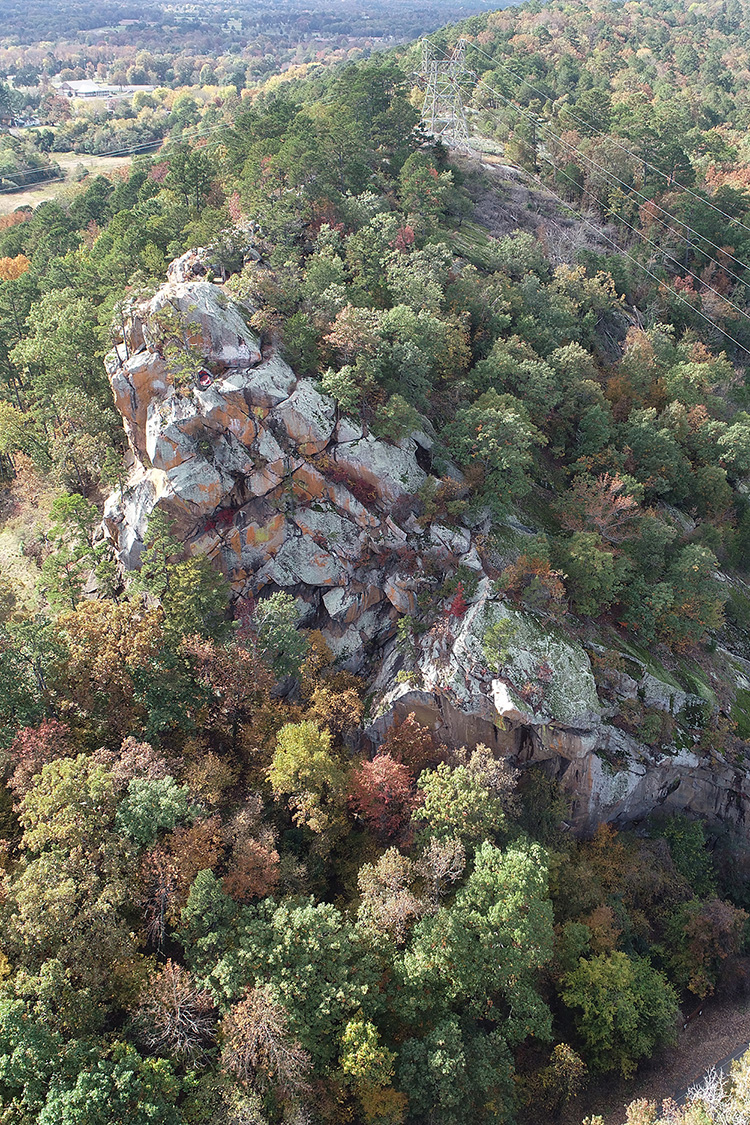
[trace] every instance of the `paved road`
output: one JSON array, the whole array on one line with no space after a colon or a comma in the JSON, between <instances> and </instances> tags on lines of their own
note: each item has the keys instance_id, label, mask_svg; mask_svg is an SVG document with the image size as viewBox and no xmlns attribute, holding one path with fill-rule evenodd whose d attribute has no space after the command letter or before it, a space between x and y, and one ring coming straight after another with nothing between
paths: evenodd
<instances>
[{"instance_id":1,"label":"paved road","mask_svg":"<svg viewBox=\"0 0 750 1125\"><path fill-rule=\"evenodd\" d=\"M743 1043L732 1053L713 1065L710 1069L729 1073L732 1062L742 1057L750 1047L750 1043ZM686 1087L674 1093L674 1099L680 1107L685 1104L688 1091L702 1079L697 1078Z\"/></svg>"}]
</instances>

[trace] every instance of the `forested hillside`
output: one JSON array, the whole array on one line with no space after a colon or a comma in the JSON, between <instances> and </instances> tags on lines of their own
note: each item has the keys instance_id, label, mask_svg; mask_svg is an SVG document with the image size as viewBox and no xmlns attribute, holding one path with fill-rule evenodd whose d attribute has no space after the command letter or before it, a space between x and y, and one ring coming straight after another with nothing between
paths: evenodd
<instances>
[{"instance_id":1,"label":"forested hillside","mask_svg":"<svg viewBox=\"0 0 750 1125\"><path fill-rule=\"evenodd\" d=\"M178 143L231 123L242 99L253 99L263 87L314 76L342 62L366 59L375 51L409 40L486 6L479 0L420 0L370 1L365 8L354 0L300 2L296 0L240 0L236 3L206 0L199 4L171 4L153 0L104 4L85 1L70 5L51 0L33 4L4 0L0 5L0 194L40 180L50 183L58 168L49 166L49 151L100 155L152 151L166 136ZM63 83L88 83L85 96L66 96ZM10 121L23 130L11 135L2 130ZM129 96L110 96L118 87L131 87Z\"/></svg>"},{"instance_id":2,"label":"forested hillside","mask_svg":"<svg viewBox=\"0 0 750 1125\"><path fill-rule=\"evenodd\" d=\"M282 85L232 105L232 120L201 140L137 158L128 174L94 178L56 201L0 219L0 769L0 1116L6 1125L276 1125L280 1122L422 1125L580 1121L613 1085L674 1040L680 1021L708 999L743 996L748 980L747 740L750 735L750 435L745 88L747 6L529 4L442 32L446 48L463 34L476 44L466 95L472 132L502 144L503 168L453 156L419 130L421 91L412 84L417 48ZM746 1110L746 1066L731 1093L699 1094L665 1120L703 1123ZM657 1108L639 1105L628 1121L658 1122Z\"/></svg>"}]
</instances>

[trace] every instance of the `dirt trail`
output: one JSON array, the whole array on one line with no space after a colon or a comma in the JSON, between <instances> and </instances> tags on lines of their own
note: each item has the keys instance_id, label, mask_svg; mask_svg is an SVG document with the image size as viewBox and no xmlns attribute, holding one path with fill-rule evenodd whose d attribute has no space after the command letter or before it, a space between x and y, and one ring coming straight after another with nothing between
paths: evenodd
<instances>
[{"instance_id":1,"label":"dirt trail","mask_svg":"<svg viewBox=\"0 0 750 1125\"><path fill-rule=\"evenodd\" d=\"M591 1089L586 1097L579 1098L580 1104L565 1117L565 1125L579 1125L585 1115L595 1113L601 1114L605 1125L624 1125L626 1105L637 1098L645 1098L656 1102L681 1095L713 1066L717 1066L744 1049L750 1042L750 1001L744 999L735 1003L707 1004L702 1014L691 1021L686 1028L680 1030L677 1044L640 1069L635 1078L628 1082L608 1083L598 1090Z\"/></svg>"}]
</instances>

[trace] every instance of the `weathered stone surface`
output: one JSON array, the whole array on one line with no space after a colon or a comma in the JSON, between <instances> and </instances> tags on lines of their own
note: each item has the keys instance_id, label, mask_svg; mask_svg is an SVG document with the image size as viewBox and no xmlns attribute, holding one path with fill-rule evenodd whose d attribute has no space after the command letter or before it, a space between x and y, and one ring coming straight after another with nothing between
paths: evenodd
<instances>
[{"instance_id":1,"label":"weathered stone surface","mask_svg":"<svg viewBox=\"0 0 750 1125\"><path fill-rule=\"evenodd\" d=\"M300 380L292 395L279 405L275 412L275 418L281 422L291 440L303 456L321 452L327 445L333 433L335 425L335 405L332 400L320 395L309 380Z\"/></svg>"},{"instance_id":2,"label":"weathered stone surface","mask_svg":"<svg viewBox=\"0 0 750 1125\"><path fill-rule=\"evenodd\" d=\"M507 603L494 593L477 548L477 526L422 525L402 500L417 491L427 478L415 455L430 448L434 435L422 432L394 446L380 441L352 420L337 417L336 405L275 355L263 357L238 304L214 285L189 279L200 264L200 253L175 264L171 280L150 302L130 310L120 344L107 358L107 369L132 450L133 468L123 492L108 499L102 524L126 569L138 567L149 516L156 507L172 518L188 552L205 553L224 569L237 593L261 593L284 587L295 595L307 626L319 628L343 667L370 675L375 718L367 733L376 745L391 722L412 712L453 745L483 743L522 766L539 766L557 777L573 796L573 824L585 831L602 819L624 824L647 815L658 806L742 824L750 798L748 774L719 759L700 758L676 746L652 749L610 723L618 708L608 700L601 706L588 652L560 626ZM445 601L425 634L414 634L406 656L395 635L400 617L419 614L417 595L423 590L437 592L436 566L451 568L460 562L475 572L479 586L465 614L456 617ZM610 683L618 698L678 716L705 701L683 689L671 675L627 657L627 672L613 672ZM159 311L173 313L214 377L205 388L174 377L159 349ZM727 666L736 668L738 683L750 687L750 664L726 652ZM487 628L502 623L495 654L487 649ZM509 518L508 528L521 537L533 531Z\"/></svg>"},{"instance_id":3,"label":"weathered stone surface","mask_svg":"<svg viewBox=\"0 0 750 1125\"><path fill-rule=\"evenodd\" d=\"M415 458L416 442L411 441L408 449L387 445L370 434L358 440L345 443L337 448L336 459L362 479L372 485L387 499L392 501L418 490L426 479L426 474L418 465Z\"/></svg>"},{"instance_id":4,"label":"weathered stone surface","mask_svg":"<svg viewBox=\"0 0 750 1125\"><path fill-rule=\"evenodd\" d=\"M127 435L135 453L142 455L146 452L146 427L149 407L154 403L158 403L168 392L169 380L166 364L159 355L149 352L143 352L133 356L123 364L109 362L108 371L116 406L123 418Z\"/></svg>"},{"instance_id":5,"label":"weathered stone surface","mask_svg":"<svg viewBox=\"0 0 750 1125\"><path fill-rule=\"evenodd\" d=\"M469 531L465 528L450 528L439 524L435 524L430 528L429 535L431 545L445 554L463 555L468 553L471 547L471 537Z\"/></svg>"},{"instance_id":6,"label":"weathered stone surface","mask_svg":"<svg viewBox=\"0 0 750 1125\"><path fill-rule=\"evenodd\" d=\"M249 406L268 409L282 402L291 395L297 383L297 379L290 367L278 356L273 355L250 372L240 377L233 373L229 378L238 384L237 389L242 390Z\"/></svg>"},{"instance_id":7,"label":"weathered stone surface","mask_svg":"<svg viewBox=\"0 0 750 1125\"><path fill-rule=\"evenodd\" d=\"M161 314L166 313L171 317L176 313L180 320L185 337L189 344L217 369L248 368L260 362L262 358L257 338L247 326L237 303L233 301L216 286L208 282L170 282L156 293L146 308L144 320L144 340L151 351L159 352L164 334L160 326Z\"/></svg>"},{"instance_id":8,"label":"weathered stone surface","mask_svg":"<svg viewBox=\"0 0 750 1125\"><path fill-rule=\"evenodd\" d=\"M413 615L417 607L416 593L411 581L398 574L394 574L385 577L383 589L388 600L399 613Z\"/></svg>"},{"instance_id":9,"label":"weathered stone surface","mask_svg":"<svg viewBox=\"0 0 750 1125\"><path fill-rule=\"evenodd\" d=\"M200 247L189 250L170 264L167 271L168 281L177 283L204 280L210 271L216 274L221 274L221 267L216 259L217 255L208 248Z\"/></svg>"},{"instance_id":10,"label":"weathered stone surface","mask_svg":"<svg viewBox=\"0 0 750 1125\"><path fill-rule=\"evenodd\" d=\"M265 577L279 586L292 586L302 583L317 586L332 586L343 578L340 558L331 553L308 537L301 535L286 540L272 561L265 569Z\"/></svg>"},{"instance_id":11,"label":"weathered stone surface","mask_svg":"<svg viewBox=\"0 0 750 1125\"><path fill-rule=\"evenodd\" d=\"M231 298L206 281L182 281L201 259L199 252L176 264L171 281L148 302L129 311L124 338L141 346L140 354L127 357L124 343L106 359L116 403L123 416L136 464L122 500L110 499L105 527L118 545L124 565L136 565L150 510L159 505L174 521L192 551L216 543L224 568L238 586L257 592L264 585L346 587L374 550L405 546L408 535L375 501L367 506L351 490L372 483L372 496L389 498L404 491L405 482L421 483L424 478L411 450L387 446L370 436L363 438L361 427L337 418L334 401L320 394L310 380L301 379L275 354L262 359L253 335L246 330L241 310ZM214 377L206 386L192 385L181 370L178 386L163 355L163 315L167 313L172 336L182 334L203 356ZM361 586L347 600L348 623L375 602L362 603ZM335 464L339 448L347 449L346 467L335 472L316 461L324 449ZM380 481L376 470L388 464L393 477Z\"/></svg>"}]
</instances>

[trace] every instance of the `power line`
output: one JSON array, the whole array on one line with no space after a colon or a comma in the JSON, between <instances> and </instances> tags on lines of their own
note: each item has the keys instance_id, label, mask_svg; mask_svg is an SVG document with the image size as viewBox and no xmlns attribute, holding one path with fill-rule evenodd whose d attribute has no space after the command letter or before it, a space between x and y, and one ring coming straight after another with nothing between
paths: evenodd
<instances>
[{"instance_id":1,"label":"power line","mask_svg":"<svg viewBox=\"0 0 750 1125\"><path fill-rule=\"evenodd\" d=\"M517 112L530 120L535 127L545 131L553 138L582 160L587 162L626 189L653 206L669 218L674 220L674 216L658 205L646 195L630 185L570 142L566 141L552 130L551 125L539 120L527 110L522 107L514 100L488 84L484 79L478 77L476 85L486 87L489 92L517 110ZM677 222L690 234L700 241L704 241L730 258L743 270L750 268L734 255L700 233L678 218ZM723 264L703 250L708 260L732 277L739 284L744 285L749 284L727 266ZM682 237L679 231L662 220L663 226L678 238Z\"/></svg>"},{"instance_id":2,"label":"power line","mask_svg":"<svg viewBox=\"0 0 750 1125\"><path fill-rule=\"evenodd\" d=\"M621 247L603 231L592 223L545 184L539 176L533 173L527 173L563 207L577 215L578 219L591 229L597 236L607 242L622 256L633 262L637 267L641 269L659 285L663 281L640 261ZM750 356L750 349L744 345L700 310L694 307L677 292L673 292L673 296L688 308L691 312L695 313L718 332L729 340L738 348Z\"/></svg>"},{"instance_id":3,"label":"power line","mask_svg":"<svg viewBox=\"0 0 750 1125\"><path fill-rule=\"evenodd\" d=\"M750 321L750 315L728 298L719 292L686 267L683 267L678 260L636 228L631 225L622 217L618 216L619 220L632 231L655 248L666 257L670 259L681 270L688 274L721 300L728 304L743 317ZM559 168L558 174L561 175L583 193L596 202L596 197L591 193L580 187L575 180L568 176ZM498 93L499 98L500 97L524 116L531 116L514 102L506 96ZM491 87L480 78L477 84L484 85L491 89ZM579 152L571 144L570 149L574 152ZM543 129L548 128L542 124L539 128ZM586 159L586 157L581 153L581 158ZM560 143L566 144L565 141ZM715 264L720 265L717 261ZM737 278L738 282L741 279ZM692 228L685 228L689 230Z\"/></svg>"},{"instance_id":4,"label":"power line","mask_svg":"<svg viewBox=\"0 0 750 1125\"><path fill-rule=\"evenodd\" d=\"M31 190L37 186L41 186L47 183L64 181L65 177L62 175L47 177L43 179L39 179L27 184L22 184L14 186L0 188L0 193L7 193Z\"/></svg>"},{"instance_id":5,"label":"power line","mask_svg":"<svg viewBox=\"0 0 750 1125\"><path fill-rule=\"evenodd\" d=\"M651 278L659 284L663 281L640 261L621 247L612 239L602 231L596 227L583 216L578 213L579 219L587 226L596 233L598 237L603 239L608 243L621 255L631 261L642 270ZM715 330L732 342L738 348L750 356L750 349L744 345L704 313L692 305L678 293L673 291L673 295L679 302L683 304L694 313L696 313L708 324ZM486 86L493 95L498 96L509 105L516 109L522 115L530 118L535 126L545 129L549 127L539 122L531 115L511 99L496 90L482 79L478 77L477 84ZM750 316L745 312L711 287L709 286L694 274L690 274L703 284L721 300L727 303L748 320L750 320ZM546 190L564 207L576 213L574 209L564 201L543 182L540 177L532 174L534 179ZM672 257L665 251L664 251L640 232L629 224L624 220L621 221L632 231L654 246L668 257ZM560 138L556 137L563 145L567 145L573 152L578 152L575 146L569 145ZM577 183L567 176L561 171L562 175L578 188L583 191ZM698 237L703 237L694 231L685 224L685 228ZM717 208L713 208L726 216L725 217L731 220L731 216L726 215ZM585 192L588 196L596 201L596 197L592 196L590 192ZM583 159L588 159L583 153L579 153ZM700 197L691 192L696 198L704 202ZM671 260L676 262L677 266L681 265L673 257ZM629 153L635 159L640 159L633 154ZM744 265L738 259L734 259L741 265ZM623 148L624 151L629 151L623 146L617 146ZM492 62L491 56L487 56ZM655 169L662 174L659 169ZM553 132L551 135L556 136ZM481 54L485 53L480 51ZM465 42L469 42L467 39ZM469 44L473 46L474 44ZM605 174L607 174L605 169ZM740 223L740 225L745 225ZM713 261L714 259L709 259ZM719 263L714 263L718 265Z\"/></svg>"},{"instance_id":6,"label":"power line","mask_svg":"<svg viewBox=\"0 0 750 1125\"><path fill-rule=\"evenodd\" d=\"M750 267L725 248L716 243L667 211L644 193L628 183L570 142L565 140L552 130L552 125L539 120L532 114L520 107L517 102L500 92L479 77L476 84L485 86L494 97L498 97L515 108L520 113L529 118L535 126L545 131L560 144L630 192L672 220L677 222L690 234L700 241L707 243L737 264L741 269L746 270ZM727 273L740 284L748 284L746 281L705 251L703 251L708 260ZM678 238L683 237L681 233L664 220L660 220L665 228Z\"/></svg>"},{"instance_id":7,"label":"power line","mask_svg":"<svg viewBox=\"0 0 750 1125\"><path fill-rule=\"evenodd\" d=\"M665 179L670 183L720 214L729 221L741 227L750 233L750 228L740 220L728 214L709 200L699 195L691 189L681 183L644 158L633 153L613 136L594 126L589 122L579 117L566 106L566 110L572 118L598 135L607 137L612 143L633 158ZM508 64L494 58L469 39L463 39L466 43L495 65L507 71L520 81L526 84L530 90L546 100L550 100L549 95L535 87L529 82L527 78L513 70Z\"/></svg>"},{"instance_id":8,"label":"power line","mask_svg":"<svg viewBox=\"0 0 750 1125\"><path fill-rule=\"evenodd\" d=\"M692 278L702 285L721 300L750 322L750 315L728 298L706 283L697 275L690 270L685 268L670 254L638 229L619 216L618 217L620 222L635 234L675 264ZM576 181L560 170L560 174L573 185L577 186ZM590 192L580 189L583 193L596 203L596 197Z\"/></svg>"},{"instance_id":9,"label":"power line","mask_svg":"<svg viewBox=\"0 0 750 1125\"><path fill-rule=\"evenodd\" d=\"M749 267L728 250L694 229L682 220L677 219L648 196L623 180L570 142L566 141L552 130L551 125L542 121L519 105L516 101L490 85L482 77L477 77L476 85L485 86L493 97L498 97L531 121L535 128L544 130L564 147L615 181L624 188L646 202L668 218L677 222L699 242L705 242L734 262L745 272ZM710 262L733 278L739 285L748 285L747 281L739 276L727 266L703 250L702 251ZM683 237L682 233L661 219L663 226L678 239ZM641 161L640 157L624 149L634 160ZM603 136L612 139L609 135L599 132ZM465 39L472 47L476 45Z\"/></svg>"},{"instance_id":10,"label":"power line","mask_svg":"<svg viewBox=\"0 0 750 1125\"><path fill-rule=\"evenodd\" d=\"M637 259L626 251L604 233L578 213L581 220L601 237L617 250L617 252L633 262L659 284L662 280ZM738 341L733 336L700 310L695 308L677 292L673 291L673 296L683 304L697 314L717 331L722 334L739 348L750 356L750 350ZM705 286L723 301L729 304L746 319L750 320L750 316L745 312L711 287ZM621 220L625 226L648 242L666 256L671 257L655 243L625 221ZM534 176L538 183L552 194L563 206L576 213L574 209L546 186L539 176ZM525 115L524 111L504 95L500 94L501 97L521 113ZM584 191L571 177L565 176L565 172L559 171L565 178L578 189ZM588 196L596 202L596 197L585 191ZM489 85L480 78L479 84ZM695 274L691 274L696 280L701 281ZM676 258L671 259L676 262Z\"/></svg>"},{"instance_id":11,"label":"power line","mask_svg":"<svg viewBox=\"0 0 750 1125\"><path fill-rule=\"evenodd\" d=\"M100 153L83 153L75 154L83 157L91 156L98 157L121 157L138 154L140 150L163 145L174 138L162 138L149 141L145 141L134 147L118 150L106 150ZM65 180L65 175L56 175L35 181L26 185L21 185L17 188L0 188L0 193L7 193L16 190L30 190L45 183L57 182ZM182 143L186 143L200 139L213 133L220 129L227 130L231 127L226 122L221 122L189 136Z\"/></svg>"},{"instance_id":12,"label":"power line","mask_svg":"<svg viewBox=\"0 0 750 1125\"><path fill-rule=\"evenodd\" d=\"M544 183L540 177L533 173L529 173L536 182L554 198L564 208L578 215L579 220L591 229L599 238L604 240L616 250L618 254L630 260L653 280L659 284L663 281L646 266L612 239L603 231L588 220L562 199ZM692 312L699 316L716 331L730 341L738 348L750 357L750 349L743 344L703 312L695 307L678 293L673 291L672 295ZM496 91L480 78L478 84L485 85L494 94L500 97L520 113L526 116L526 112L510 99ZM737 306L709 286L705 286L723 301L729 304L750 321L750 316ZM662 248L648 239L623 219L625 225L636 234L648 241L662 253L670 257ZM580 186L572 178L564 176L581 191ZM596 201L596 197L585 191L588 196ZM703 283L701 279L695 278Z\"/></svg>"}]
</instances>

